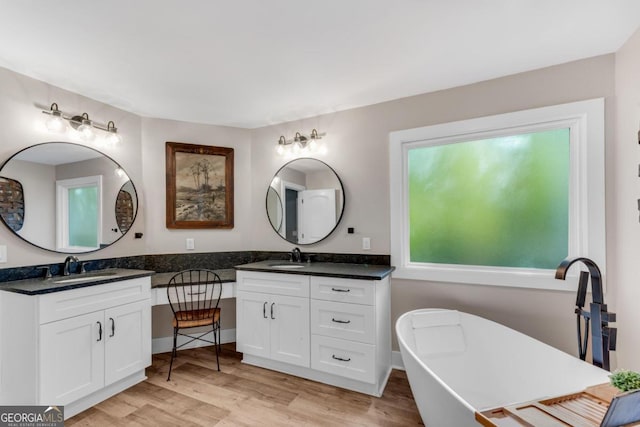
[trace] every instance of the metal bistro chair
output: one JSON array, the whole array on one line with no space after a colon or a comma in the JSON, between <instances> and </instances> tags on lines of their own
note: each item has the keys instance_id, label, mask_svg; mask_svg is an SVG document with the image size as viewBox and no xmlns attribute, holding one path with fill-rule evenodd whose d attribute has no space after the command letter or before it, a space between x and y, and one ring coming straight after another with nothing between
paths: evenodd
<instances>
[{"instance_id":1,"label":"metal bistro chair","mask_svg":"<svg viewBox=\"0 0 640 427\"><path fill-rule=\"evenodd\" d=\"M167 296L174 315L173 322L173 346L169 372L167 379L169 381L174 358L177 356L177 349L196 340L207 342L215 345L217 367L219 372L220 334L220 308L218 307L222 290L222 284L220 278L215 272L204 269L192 269L179 272L170 279L167 289ZM204 332L198 336L194 336L180 333L181 329L197 328L211 325L213 333L213 341L204 338L210 331ZM178 334L191 339L178 346L177 341Z\"/></svg>"}]
</instances>

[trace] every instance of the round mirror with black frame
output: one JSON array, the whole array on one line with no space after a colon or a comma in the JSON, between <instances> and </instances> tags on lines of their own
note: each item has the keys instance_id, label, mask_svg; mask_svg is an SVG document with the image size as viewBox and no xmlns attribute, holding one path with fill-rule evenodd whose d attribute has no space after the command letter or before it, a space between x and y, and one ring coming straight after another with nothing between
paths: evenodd
<instances>
[{"instance_id":1,"label":"round mirror with black frame","mask_svg":"<svg viewBox=\"0 0 640 427\"><path fill-rule=\"evenodd\" d=\"M330 166L319 160L311 158L299 158L286 163L275 175L270 184L266 196L266 211L270 223L278 235L289 242L298 245L307 245L319 242L327 237L335 230L343 215L345 203L344 188L338 175Z\"/></svg>"},{"instance_id":2,"label":"round mirror with black frame","mask_svg":"<svg viewBox=\"0 0 640 427\"><path fill-rule=\"evenodd\" d=\"M27 242L40 248L59 253L84 253L96 251L112 244L123 236L131 228L137 213L138 199L134 185L120 165L108 156L92 148L77 144L62 142L48 142L28 147L13 155L0 166L0 180L18 182L22 188L22 226L16 230L15 223L6 220L15 216L10 210L16 207L0 203L0 219L16 235Z\"/></svg>"}]
</instances>

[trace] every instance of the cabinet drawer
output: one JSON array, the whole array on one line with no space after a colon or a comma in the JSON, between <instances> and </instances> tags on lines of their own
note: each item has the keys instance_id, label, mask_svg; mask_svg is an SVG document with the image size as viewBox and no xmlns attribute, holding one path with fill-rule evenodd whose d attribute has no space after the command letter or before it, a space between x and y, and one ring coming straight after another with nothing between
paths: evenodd
<instances>
[{"instance_id":1,"label":"cabinet drawer","mask_svg":"<svg viewBox=\"0 0 640 427\"><path fill-rule=\"evenodd\" d=\"M375 381L375 346L356 342L316 335L312 335L311 344L311 367L317 370L373 384Z\"/></svg>"},{"instance_id":2,"label":"cabinet drawer","mask_svg":"<svg viewBox=\"0 0 640 427\"><path fill-rule=\"evenodd\" d=\"M138 278L98 285L52 293L39 296L39 323L43 324L92 312L123 304L146 299L150 299L151 294L150 281L149 277Z\"/></svg>"},{"instance_id":3,"label":"cabinet drawer","mask_svg":"<svg viewBox=\"0 0 640 427\"><path fill-rule=\"evenodd\" d=\"M375 343L375 326L374 307L372 306L326 301L311 299L311 333L315 334L373 344Z\"/></svg>"},{"instance_id":4,"label":"cabinet drawer","mask_svg":"<svg viewBox=\"0 0 640 427\"><path fill-rule=\"evenodd\" d=\"M303 275L257 272L237 271L236 279L238 291L242 291L257 292L273 294L294 296L305 297L309 297L309 276Z\"/></svg>"},{"instance_id":5,"label":"cabinet drawer","mask_svg":"<svg viewBox=\"0 0 640 427\"><path fill-rule=\"evenodd\" d=\"M375 295L375 281L371 280L359 280L312 276L311 279L311 297L315 299L351 303L370 305L374 305Z\"/></svg>"}]
</instances>

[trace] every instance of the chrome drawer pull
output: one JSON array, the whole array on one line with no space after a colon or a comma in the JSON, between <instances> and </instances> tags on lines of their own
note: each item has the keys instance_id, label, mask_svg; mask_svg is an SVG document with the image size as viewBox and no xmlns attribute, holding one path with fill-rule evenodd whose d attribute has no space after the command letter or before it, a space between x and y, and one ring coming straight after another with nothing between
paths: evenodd
<instances>
[{"instance_id":1,"label":"chrome drawer pull","mask_svg":"<svg viewBox=\"0 0 640 427\"><path fill-rule=\"evenodd\" d=\"M266 311L266 307L267 303L266 300L263 305L263 318L267 319Z\"/></svg>"},{"instance_id":2,"label":"chrome drawer pull","mask_svg":"<svg viewBox=\"0 0 640 427\"><path fill-rule=\"evenodd\" d=\"M205 291L202 291L198 292L190 292L187 294L191 296L196 295L200 295L205 294Z\"/></svg>"},{"instance_id":3,"label":"chrome drawer pull","mask_svg":"<svg viewBox=\"0 0 640 427\"><path fill-rule=\"evenodd\" d=\"M350 358L346 359L338 357L334 355L332 355L332 358L339 361L348 362L352 359Z\"/></svg>"},{"instance_id":4,"label":"chrome drawer pull","mask_svg":"<svg viewBox=\"0 0 640 427\"><path fill-rule=\"evenodd\" d=\"M331 290L335 292L350 292L350 289L341 289L333 288L332 286Z\"/></svg>"},{"instance_id":5,"label":"chrome drawer pull","mask_svg":"<svg viewBox=\"0 0 640 427\"><path fill-rule=\"evenodd\" d=\"M343 324L348 324L352 321L348 320L344 321L345 320L337 320L334 318L332 318L332 322Z\"/></svg>"},{"instance_id":6,"label":"chrome drawer pull","mask_svg":"<svg viewBox=\"0 0 640 427\"><path fill-rule=\"evenodd\" d=\"M97 340L97 342L101 341L102 339L102 334L103 332L102 327L102 323L99 321L95 322L99 325L99 336Z\"/></svg>"}]
</instances>

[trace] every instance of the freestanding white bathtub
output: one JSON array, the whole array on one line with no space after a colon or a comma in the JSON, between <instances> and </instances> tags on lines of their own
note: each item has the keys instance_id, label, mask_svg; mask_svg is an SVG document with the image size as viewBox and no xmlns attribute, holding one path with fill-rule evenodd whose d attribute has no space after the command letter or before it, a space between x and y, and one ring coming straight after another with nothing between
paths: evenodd
<instances>
[{"instance_id":1,"label":"freestanding white bathtub","mask_svg":"<svg viewBox=\"0 0 640 427\"><path fill-rule=\"evenodd\" d=\"M429 427L447 427L480 426L475 420L475 412L518 403L580 391L587 386L609 382L608 372L507 327L477 316L457 311L437 309L423 309L404 313L395 324L402 357L413 395L424 423Z\"/></svg>"}]
</instances>

